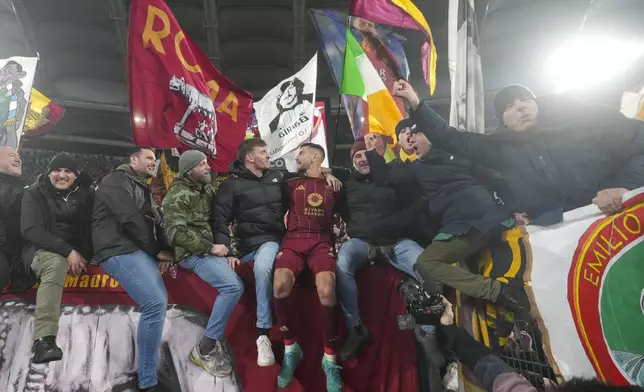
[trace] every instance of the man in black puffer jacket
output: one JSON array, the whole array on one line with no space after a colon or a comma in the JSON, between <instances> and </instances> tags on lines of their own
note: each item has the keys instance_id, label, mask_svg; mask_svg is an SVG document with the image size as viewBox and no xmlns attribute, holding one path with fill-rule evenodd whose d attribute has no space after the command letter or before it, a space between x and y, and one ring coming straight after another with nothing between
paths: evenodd
<instances>
[{"instance_id":1,"label":"man in black puffer jacket","mask_svg":"<svg viewBox=\"0 0 644 392\"><path fill-rule=\"evenodd\" d=\"M347 226L347 233L350 238L341 245L338 253L336 270L340 300L347 324L347 337L340 353L342 360L347 361L355 357L362 346L368 341L369 331L362 325L358 307L358 290L355 279L356 272L368 262L384 261L411 276L415 276L414 266L418 257L423 249L419 244L405 236L406 230L415 219L427 206L427 200L419 197L408 204L403 202L394 188L384 184L377 184L372 181L371 172L366 155L366 146L363 138L358 138L351 149L353 167L347 180L343 182L343 187L338 206L339 211Z\"/></svg>"},{"instance_id":2,"label":"man in black puffer jacket","mask_svg":"<svg viewBox=\"0 0 644 392\"><path fill-rule=\"evenodd\" d=\"M9 284L12 273L16 266L21 265L20 260L23 242L20 230L20 210L24 186L20 177L22 172L22 163L19 155L13 148L3 145L0 149L0 292Z\"/></svg>"},{"instance_id":3,"label":"man in black puffer jacket","mask_svg":"<svg viewBox=\"0 0 644 392\"><path fill-rule=\"evenodd\" d=\"M35 315L35 337L33 363L44 363L60 360L63 353L56 343L62 295L67 272L77 275L86 271L87 260L92 259L91 215L94 199L94 190L88 187L78 186L78 165L72 157L65 153L59 153L51 160L47 173L40 176L37 182L24 191L21 208L21 232L26 244L23 253L24 263L33 270L40 281L37 293Z\"/></svg>"},{"instance_id":4,"label":"man in black puffer jacket","mask_svg":"<svg viewBox=\"0 0 644 392\"><path fill-rule=\"evenodd\" d=\"M214 202L211 221L216 246L225 256L230 250L230 228L232 224L232 234L237 242L237 251L243 256L239 259L229 258L234 266L242 262L254 262L254 270L257 301L257 319L258 337L257 341L259 366L271 366L275 361L268 337L268 332L272 325L273 269L276 256L283 237L286 232L284 217L288 207L288 196L284 196L286 180L292 177L291 173L270 169L270 158L265 140L256 138L244 140L239 146L237 159L231 163L228 178L221 183ZM340 182L325 169L326 185L335 186Z\"/></svg>"},{"instance_id":5,"label":"man in black puffer jacket","mask_svg":"<svg viewBox=\"0 0 644 392\"><path fill-rule=\"evenodd\" d=\"M232 223L233 235L237 241L238 252L243 256L234 262L254 262L254 271L257 300L258 356L258 365L263 366L272 365L275 361L268 337L268 332L272 325L272 298L273 294L272 277L274 262L285 230L284 219L285 209L282 196L282 187L287 178L287 173L269 169L269 156L266 143L260 139L249 139L242 142L238 149L238 157L230 166L229 177L220 184L212 210L212 224L216 247L222 248L223 256L228 253L230 246L230 227Z\"/></svg>"}]
</instances>

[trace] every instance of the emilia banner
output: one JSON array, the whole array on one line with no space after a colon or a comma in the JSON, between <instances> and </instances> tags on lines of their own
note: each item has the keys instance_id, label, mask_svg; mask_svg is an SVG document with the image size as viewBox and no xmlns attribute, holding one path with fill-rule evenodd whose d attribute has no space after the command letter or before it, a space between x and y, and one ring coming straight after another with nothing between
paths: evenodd
<instances>
[{"instance_id":1,"label":"emilia banner","mask_svg":"<svg viewBox=\"0 0 644 392\"><path fill-rule=\"evenodd\" d=\"M644 329L644 187L626 194L622 213L604 217L594 205L567 212L563 223L552 227L527 227L532 256L531 265L531 291L543 331L547 333L547 350L551 355L551 362L565 379L573 377L595 377L614 384L644 386L644 341L642 333Z\"/></svg>"}]
</instances>

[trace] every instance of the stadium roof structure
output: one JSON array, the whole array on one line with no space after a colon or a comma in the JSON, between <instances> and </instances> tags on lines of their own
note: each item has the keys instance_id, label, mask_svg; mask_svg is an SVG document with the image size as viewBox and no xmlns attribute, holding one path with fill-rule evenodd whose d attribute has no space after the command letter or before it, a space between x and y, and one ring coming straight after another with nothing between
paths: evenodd
<instances>
[{"instance_id":1,"label":"stadium roof structure","mask_svg":"<svg viewBox=\"0 0 644 392\"><path fill-rule=\"evenodd\" d=\"M129 5L131 0L0 0L0 57L40 55L36 87L68 110L66 115L53 133L29 144L58 148L59 144L121 149L132 142L127 105L125 58ZM321 45L308 10L330 8L348 10L348 1L326 0L167 0L169 5L185 31L204 51L223 74L259 98L270 88L299 69ZM542 93L541 64L548 51L564 37L576 33L585 19L585 30L602 32L607 29L616 34L638 36L644 41L644 3L640 0L474 0L477 6L486 97L486 117L489 128L495 124L491 100L495 92L505 84L518 83L530 86L537 94ZM437 89L430 102L439 113L447 115L449 111L450 84L447 67L447 26L448 0L417 0L416 4L426 16L431 27L438 52ZM338 141L334 139L338 94L324 57L319 55L318 97L329 97L331 107L328 125L329 142L345 149L352 141L346 116L340 111ZM419 87L422 95L429 96L421 77L418 49L422 35L403 31L414 86Z\"/></svg>"}]
</instances>

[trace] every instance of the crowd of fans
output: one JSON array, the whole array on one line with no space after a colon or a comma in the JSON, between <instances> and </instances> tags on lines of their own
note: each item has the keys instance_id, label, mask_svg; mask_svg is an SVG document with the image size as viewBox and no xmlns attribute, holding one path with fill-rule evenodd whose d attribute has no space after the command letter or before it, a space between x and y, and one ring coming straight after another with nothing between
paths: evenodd
<instances>
[{"instance_id":1,"label":"crowd of fans","mask_svg":"<svg viewBox=\"0 0 644 392\"><path fill-rule=\"evenodd\" d=\"M157 158L151 148L137 146L120 166L120 158L59 153L50 157L38 151L23 151L24 173L18 152L4 146L0 150L0 196L2 203L0 270L3 288L14 270L31 271L40 282L36 301L33 363L46 363L63 358L56 339L65 274L79 274L87 270L87 260L95 259L142 308L137 337L139 390L157 391L157 367L168 295L160 275L178 266L190 270L219 291L203 337L190 354L191 361L215 377L229 377L235 364L223 341L226 324L245 287L234 270L240 263L253 262L257 303L257 366L273 366L276 362L269 336L270 328L278 325L286 348L277 381L279 389L289 386L303 357L294 303L299 298L292 294L297 278L305 268L312 271L323 316L321 322L324 350L322 362L327 392L342 392L341 362L357 357L372 335L360 317L355 276L367 263L384 262L418 280L427 293L445 294L444 287L451 287L472 298L481 299L507 317L532 322L521 278L501 280L465 268L464 263L508 232L529 224L548 225L561 222L564 212L594 202L606 215L622 211L621 197L628 191L644 186L644 127L611 109L584 104L569 97L538 99L524 86L508 86L496 96L495 107L500 124L498 133L488 136L454 130L420 98L406 81L395 81L392 92L409 107L410 118L401 121L396 130L400 145L396 156L386 160L384 137L371 132L355 141L350 153L352 168L322 169L326 153L320 145L305 143L295 158L298 174L272 170L266 142L258 138L242 141L228 177L215 190L205 153L191 149L179 157L177 176L159 208L148 182L157 172ZM522 363L545 361L538 332L525 327L508 329L508 343L502 349L505 363L461 328L454 326L454 316L446 297L437 296L445 309L435 323L421 327L430 362L443 370L447 365L441 345L472 371L488 391L535 392L535 379L555 377L546 363L543 370L524 369ZM601 383L576 381L559 386L559 390L607 390ZM343 311L348 332L341 348L337 348L337 308ZM84 170L100 185L79 181ZM509 364L527 371L523 379ZM25 178L34 184L24 189Z\"/></svg>"}]
</instances>

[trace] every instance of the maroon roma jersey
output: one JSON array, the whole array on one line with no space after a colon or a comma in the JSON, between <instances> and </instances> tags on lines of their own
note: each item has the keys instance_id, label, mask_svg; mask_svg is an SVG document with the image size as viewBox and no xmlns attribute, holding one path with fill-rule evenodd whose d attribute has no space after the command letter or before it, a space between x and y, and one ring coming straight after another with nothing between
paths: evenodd
<instances>
[{"instance_id":1,"label":"maroon roma jersey","mask_svg":"<svg viewBox=\"0 0 644 392\"><path fill-rule=\"evenodd\" d=\"M318 235L320 239L328 239L332 238L333 228L333 214L335 202L335 195L331 187L327 186L325 178L303 177L298 177L287 180L286 184L286 188L289 210L287 222L287 237L294 238L304 237L310 238L312 233Z\"/></svg>"}]
</instances>

